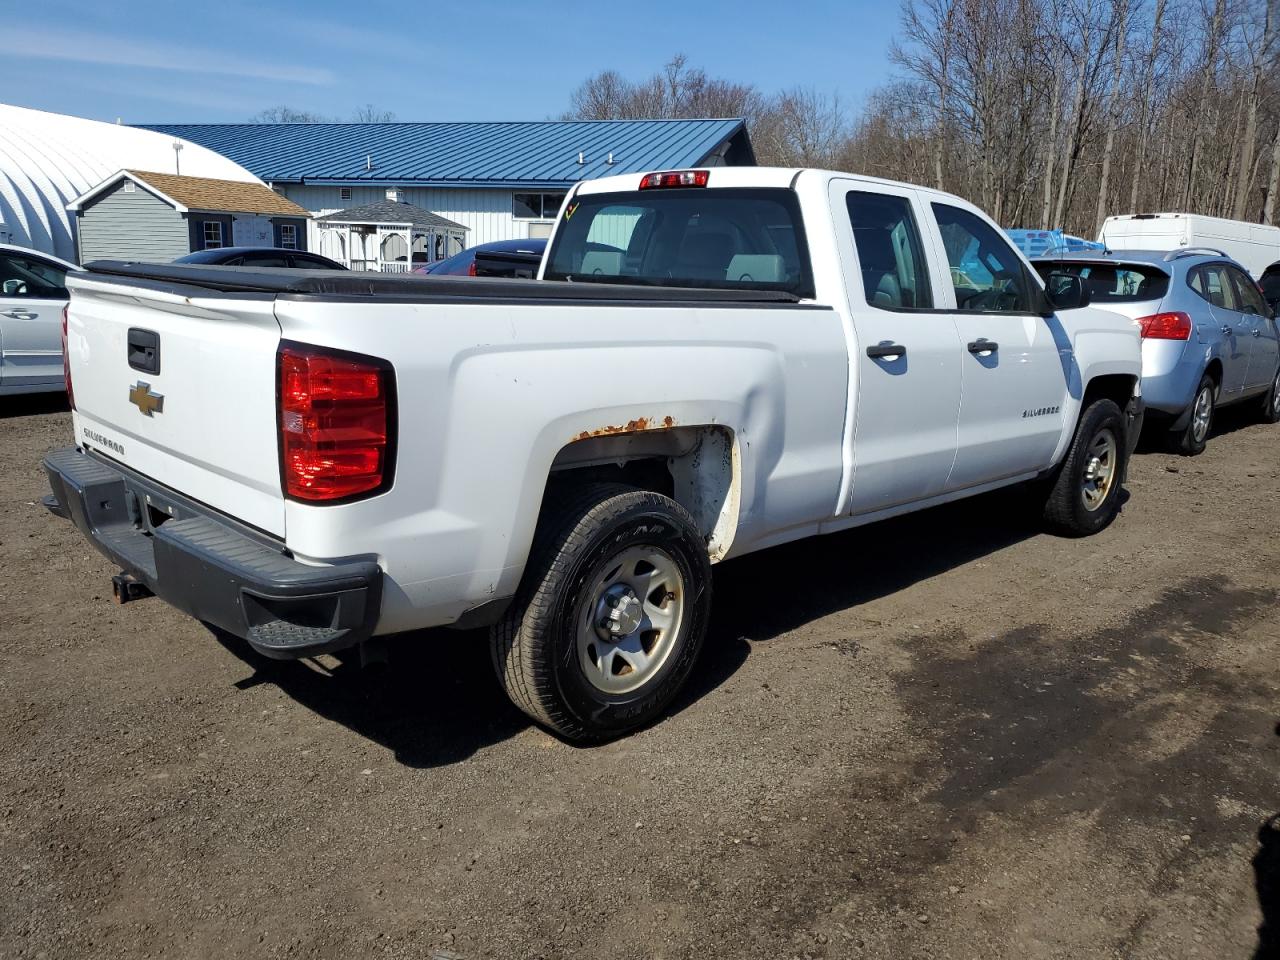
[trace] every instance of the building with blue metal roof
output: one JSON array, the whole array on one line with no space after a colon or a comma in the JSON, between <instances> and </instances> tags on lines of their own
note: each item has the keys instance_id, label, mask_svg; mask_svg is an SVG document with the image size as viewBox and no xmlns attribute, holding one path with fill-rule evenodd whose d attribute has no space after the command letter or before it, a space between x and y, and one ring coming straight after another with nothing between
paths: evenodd
<instances>
[{"instance_id":1,"label":"building with blue metal roof","mask_svg":"<svg viewBox=\"0 0 1280 960\"><path fill-rule=\"evenodd\" d=\"M565 193L579 180L658 169L755 164L755 156L743 119L683 119L673 120L408 123L165 124L147 128L189 140L237 162L317 217L389 199L412 204L467 227L469 244L547 235Z\"/></svg>"}]
</instances>

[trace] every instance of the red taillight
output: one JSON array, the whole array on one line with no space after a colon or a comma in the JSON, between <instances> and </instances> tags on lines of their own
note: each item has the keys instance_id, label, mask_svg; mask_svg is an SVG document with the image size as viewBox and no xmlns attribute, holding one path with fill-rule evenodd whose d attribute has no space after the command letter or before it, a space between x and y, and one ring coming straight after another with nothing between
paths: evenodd
<instances>
[{"instance_id":1,"label":"red taillight","mask_svg":"<svg viewBox=\"0 0 1280 960\"><path fill-rule=\"evenodd\" d=\"M709 172L705 170L688 170L646 174L642 179L639 189L656 189L702 187L706 187L709 180Z\"/></svg>"},{"instance_id":2,"label":"red taillight","mask_svg":"<svg viewBox=\"0 0 1280 960\"><path fill-rule=\"evenodd\" d=\"M61 341L64 376L64 383L69 406L74 411L75 404L70 367L70 362L68 346L68 321L69 305L63 308L61 322Z\"/></svg>"},{"instance_id":3,"label":"red taillight","mask_svg":"<svg viewBox=\"0 0 1280 960\"><path fill-rule=\"evenodd\" d=\"M467 276L474 277L478 276L476 263L473 257L468 267Z\"/></svg>"},{"instance_id":4,"label":"red taillight","mask_svg":"<svg viewBox=\"0 0 1280 960\"><path fill-rule=\"evenodd\" d=\"M1190 316L1182 312L1166 312L1140 318L1136 321L1140 326L1142 339L1189 340L1193 324Z\"/></svg>"},{"instance_id":5,"label":"red taillight","mask_svg":"<svg viewBox=\"0 0 1280 960\"><path fill-rule=\"evenodd\" d=\"M310 502L334 502L377 492L389 486L393 467L391 449L394 413L393 378L390 366L376 359L284 342L278 352L278 406L283 490L289 498Z\"/></svg>"}]
</instances>

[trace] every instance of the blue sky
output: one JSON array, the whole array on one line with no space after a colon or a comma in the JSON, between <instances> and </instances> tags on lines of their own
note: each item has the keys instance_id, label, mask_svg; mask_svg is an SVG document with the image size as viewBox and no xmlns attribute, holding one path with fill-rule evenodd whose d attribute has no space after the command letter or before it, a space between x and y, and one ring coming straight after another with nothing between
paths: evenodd
<instances>
[{"instance_id":1,"label":"blue sky","mask_svg":"<svg viewBox=\"0 0 1280 960\"><path fill-rule=\"evenodd\" d=\"M399 120L544 119L566 109L570 92L588 75L611 67L632 78L647 76L679 50L712 75L752 83L766 91L803 84L838 94L848 107L858 107L867 92L888 77L887 48L898 22L896 0L797 3L693 0L653 3L508 2L504 0L422 3L241 0L121 0L111 3L77 0L42 0L37 4L0 0L5 53L0 59L0 102L125 123L243 120L277 103L344 119L366 102L394 112Z\"/></svg>"}]
</instances>

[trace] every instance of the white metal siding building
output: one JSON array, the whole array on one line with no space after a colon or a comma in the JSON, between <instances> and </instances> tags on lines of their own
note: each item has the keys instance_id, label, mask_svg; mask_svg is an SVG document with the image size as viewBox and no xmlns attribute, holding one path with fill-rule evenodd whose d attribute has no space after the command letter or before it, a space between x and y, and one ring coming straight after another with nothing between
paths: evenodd
<instances>
[{"instance_id":1,"label":"white metal siding building","mask_svg":"<svg viewBox=\"0 0 1280 960\"><path fill-rule=\"evenodd\" d=\"M494 189L452 189L413 187L398 187L402 201L425 209L467 227L469 245L537 235L540 227L549 225L551 218L518 219L513 212L513 191ZM355 186L347 188L319 185L274 183L273 187L280 193L311 212L318 219L345 209L363 206L383 200L386 195L386 187ZM325 253L316 246L317 252Z\"/></svg>"},{"instance_id":2,"label":"white metal siding building","mask_svg":"<svg viewBox=\"0 0 1280 960\"><path fill-rule=\"evenodd\" d=\"M466 227L469 245L547 235L564 194L577 182L602 176L659 169L755 164L754 155L743 120L738 119L687 120L563 121L500 123L437 123L169 124L148 128L192 140L238 161L280 193L319 217L385 200L388 188L397 190L401 200ZM313 220L311 249L327 255Z\"/></svg>"}]
</instances>

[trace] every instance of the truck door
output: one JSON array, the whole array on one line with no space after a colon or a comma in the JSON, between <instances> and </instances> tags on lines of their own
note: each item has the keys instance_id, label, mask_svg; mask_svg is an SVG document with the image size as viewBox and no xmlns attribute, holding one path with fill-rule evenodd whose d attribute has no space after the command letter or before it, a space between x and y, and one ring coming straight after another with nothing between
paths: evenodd
<instances>
[{"instance_id":1,"label":"truck door","mask_svg":"<svg viewBox=\"0 0 1280 960\"><path fill-rule=\"evenodd\" d=\"M852 322L851 390L855 411L852 438L852 481L849 513L868 513L942 494L955 457L960 386L960 345L954 319L938 308L938 267L919 227L922 212L916 192L838 179L831 183L831 200Z\"/></svg>"},{"instance_id":2,"label":"truck door","mask_svg":"<svg viewBox=\"0 0 1280 960\"><path fill-rule=\"evenodd\" d=\"M40 259L16 254L0 255L0 344L4 348L0 360L0 379L6 388L59 385L63 382L61 336L61 318L68 299L65 283L65 271Z\"/></svg>"},{"instance_id":3,"label":"truck door","mask_svg":"<svg viewBox=\"0 0 1280 960\"><path fill-rule=\"evenodd\" d=\"M1226 267L1227 271L1234 284L1238 302L1243 313L1250 317L1251 333L1251 342L1249 350L1249 364L1245 380L1245 388L1250 391L1268 389L1276 376L1277 366L1280 362L1280 347L1277 342L1276 324L1258 286L1242 271L1234 267Z\"/></svg>"},{"instance_id":4,"label":"truck door","mask_svg":"<svg viewBox=\"0 0 1280 960\"><path fill-rule=\"evenodd\" d=\"M957 458L946 489L959 490L1047 468L1062 434L1070 358L1070 341L1055 318L1042 316L1038 286L1002 232L970 210L935 201L930 207L941 251L950 269L951 286L946 292L946 306L955 310L962 370L962 399L959 416Z\"/></svg>"}]
</instances>

